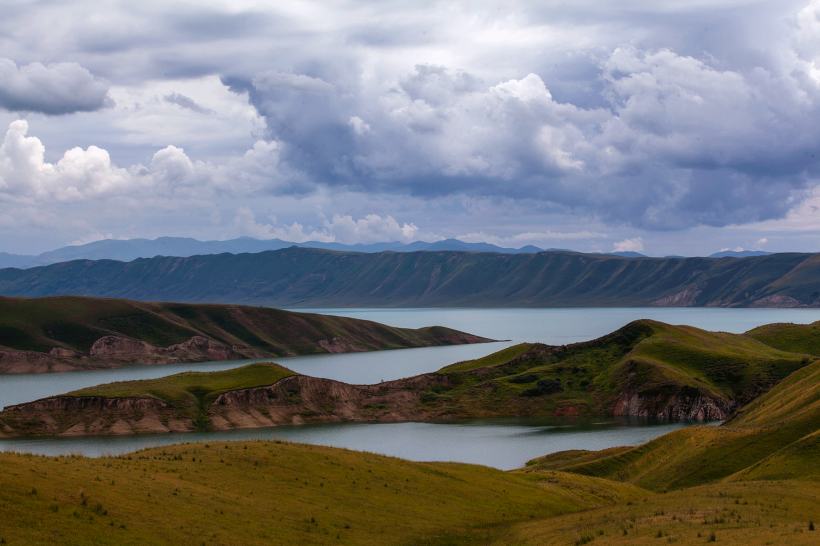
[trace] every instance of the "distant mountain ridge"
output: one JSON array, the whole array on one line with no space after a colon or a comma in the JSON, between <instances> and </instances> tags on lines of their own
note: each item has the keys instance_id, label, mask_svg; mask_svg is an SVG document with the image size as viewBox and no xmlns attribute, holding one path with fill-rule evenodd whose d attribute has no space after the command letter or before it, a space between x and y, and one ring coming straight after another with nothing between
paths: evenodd
<instances>
[{"instance_id":1,"label":"distant mountain ridge","mask_svg":"<svg viewBox=\"0 0 820 546\"><path fill-rule=\"evenodd\" d=\"M503 247L487 243L467 243L454 238L430 243L421 241L405 244L397 241L380 243L347 245L333 242L329 243L314 241L295 243L278 239L262 240L244 236L236 239L221 241L201 241L192 238L174 237L162 237L152 240L139 238L124 240L107 239L76 246L68 246L36 255L17 255L0 252L0 268L14 267L23 269L80 259L102 260L107 259L129 262L139 258L150 258L162 256L187 257L197 255L256 253L287 248L292 246L340 251L375 253L387 251L399 252L438 251L496 252L508 254L541 252L545 250L528 244L520 249ZM612 255L639 257L644 256L634 252L613 252ZM546 250L567 250L551 248Z\"/></svg>"},{"instance_id":2,"label":"distant mountain ridge","mask_svg":"<svg viewBox=\"0 0 820 546\"><path fill-rule=\"evenodd\" d=\"M293 246L339 251L377 253L386 251L399 252L434 251L494 252L507 254L536 253L545 251L557 251L576 252L570 249L556 248L542 249L532 245L517 248L501 247L487 242L469 243L454 239L431 242L418 241L407 244L398 241L367 244L346 245L341 243L312 241L296 243L276 239L264 240L244 236L235 239L220 241L201 241L192 238L176 237L161 237L154 240L140 238L123 240L107 239L76 246L68 246L36 255L18 255L0 252L0 268L14 267L23 269L80 259L102 260L107 259L129 262L139 258L152 258L158 256L188 257L198 255L256 253L281 249ZM708 256L712 258L761 256L773 254L765 251L722 251ZM628 257L648 257L643 254L633 251L615 251L611 252L598 252L590 254ZM683 258L683 256L666 256L670 258Z\"/></svg>"},{"instance_id":3,"label":"distant mountain ridge","mask_svg":"<svg viewBox=\"0 0 820 546\"><path fill-rule=\"evenodd\" d=\"M78 260L25 270L9 268L0 270L0 295L30 297L69 295L123 298L144 301L176 301L190 303L230 303L292 308L344 307L634 307L662 306L761 307L820 307L820 254L787 253L743 258L632 258L561 251L511 254L480 252L446 251L358 253L294 247L257 253L141 258L127 263L109 260Z\"/></svg>"}]
</instances>

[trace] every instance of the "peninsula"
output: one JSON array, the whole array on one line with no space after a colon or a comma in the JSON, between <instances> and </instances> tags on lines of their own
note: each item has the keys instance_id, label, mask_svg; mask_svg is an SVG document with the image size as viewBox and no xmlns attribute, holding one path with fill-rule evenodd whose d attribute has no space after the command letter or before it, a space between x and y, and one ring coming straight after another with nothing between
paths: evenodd
<instances>
[{"instance_id":1,"label":"peninsula","mask_svg":"<svg viewBox=\"0 0 820 546\"><path fill-rule=\"evenodd\" d=\"M271 308L215 304L150 303L125 300L66 296L40 298L0 298L0 373L31 373L77 371L133 365L147 365L218 360L253 359L311 354L354 352L488 342L493 340L438 326L415 329L397 328L371 321L309 313L290 312Z\"/></svg>"}]
</instances>

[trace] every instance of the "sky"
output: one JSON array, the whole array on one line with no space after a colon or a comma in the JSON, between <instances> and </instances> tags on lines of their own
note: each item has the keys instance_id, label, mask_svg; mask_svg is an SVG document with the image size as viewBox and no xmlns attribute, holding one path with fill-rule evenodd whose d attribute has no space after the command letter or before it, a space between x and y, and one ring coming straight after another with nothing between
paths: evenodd
<instances>
[{"instance_id":1,"label":"sky","mask_svg":"<svg viewBox=\"0 0 820 546\"><path fill-rule=\"evenodd\" d=\"M683 0L436 2L398 0L253 2L246 1L78 2L4 0L0 5L0 219L0 251L26 255L107 238L182 236L213 241L241 236L354 243L455 239L514 247L566 248L587 252L636 251L648 255L707 255L724 249L820 252L820 1Z\"/></svg>"}]
</instances>

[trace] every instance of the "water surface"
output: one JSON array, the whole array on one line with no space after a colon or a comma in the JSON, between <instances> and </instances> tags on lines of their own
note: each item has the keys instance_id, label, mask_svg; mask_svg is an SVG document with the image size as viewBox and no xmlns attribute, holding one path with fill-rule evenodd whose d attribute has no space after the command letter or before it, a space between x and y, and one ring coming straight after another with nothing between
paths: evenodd
<instances>
[{"instance_id":1,"label":"water surface","mask_svg":"<svg viewBox=\"0 0 820 546\"><path fill-rule=\"evenodd\" d=\"M88 456L117 455L145 448L191 442L210 442L235 440L283 440L344 448L393 456L415 461L451 461L485 465L504 470L522 467L528 460L551 453L572 449L599 450L617 446L642 444L668 432L694 424L690 422L678 422L632 417L566 418L523 418L489 419L431 423L369 423L284 426L260 429L194 433L104 437L58 438L23 438L0 440L0 451L13 451L52 455L82 454Z\"/></svg>"}]
</instances>

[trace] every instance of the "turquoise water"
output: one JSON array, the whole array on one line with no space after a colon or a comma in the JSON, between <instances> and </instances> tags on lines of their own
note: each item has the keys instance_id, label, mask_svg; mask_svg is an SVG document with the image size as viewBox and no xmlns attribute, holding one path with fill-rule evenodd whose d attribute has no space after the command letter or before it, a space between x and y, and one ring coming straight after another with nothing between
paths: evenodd
<instances>
[{"instance_id":1,"label":"turquoise water","mask_svg":"<svg viewBox=\"0 0 820 546\"><path fill-rule=\"evenodd\" d=\"M568 418L563 420L484 420L459 423L343 424L302 426L240 431L122 437L17 439L0 441L0 450L28 451L52 454L78 452L91 455L132 451L145 447L183 442L231 439L277 438L377 452L415 460L449 460L482 464L503 468L514 468L531 458L566 449L600 449L621 445L637 445L676 428L692 424L605 418L590 420ZM281 358L276 361L300 373L358 384L374 383L430 372L457 361L478 358L516 343L527 341L558 345L593 339L643 317L674 324L686 324L710 330L740 333L760 325L776 322L810 323L820 319L819 309L716 309L696 308L506 309L319 309L310 311L371 320L402 327L445 326L504 341L477 345ZM51 374L0 375L0 407L21 403L93 385L115 381L154 378L190 370L211 371L234 368L257 360L243 360L157 366L137 366L113 370Z\"/></svg>"}]
</instances>

